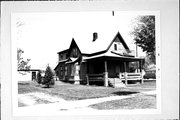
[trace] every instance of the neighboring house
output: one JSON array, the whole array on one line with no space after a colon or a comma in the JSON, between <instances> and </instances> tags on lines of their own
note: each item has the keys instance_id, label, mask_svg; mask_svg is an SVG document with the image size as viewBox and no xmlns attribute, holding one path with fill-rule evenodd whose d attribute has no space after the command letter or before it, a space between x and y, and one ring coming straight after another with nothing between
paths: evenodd
<instances>
[{"instance_id":1,"label":"neighboring house","mask_svg":"<svg viewBox=\"0 0 180 120\"><path fill-rule=\"evenodd\" d=\"M37 79L37 73L41 70L37 69L32 69L28 70L18 70L17 78L18 76L17 80L18 78L18 81L31 81L32 79L32 81L36 79Z\"/></svg>"},{"instance_id":2,"label":"neighboring house","mask_svg":"<svg viewBox=\"0 0 180 120\"><path fill-rule=\"evenodd\" d=\"M102 34L94 32L91 36L92 39L87 41L86 38L77 39L77 41L75 41L74 37L72 40L69 48L65 50L58 52L59 60L58 64L55 68L56 75L59 77L59 80L72 82L75 84L85 83L88 84L92 82L103 82L104 86L108 86L109 83L114 84L114 86L116 86L115 84L120 83L124 80L127 85L127 80L140 79L142 79L141 69L143 58L141 58L135 57L135 52L129 49L128 45L126 43L119 32L110 34ZM139 62L140 64L140 73L129 73L129 62Z\"/></svg>"}]
</instances>

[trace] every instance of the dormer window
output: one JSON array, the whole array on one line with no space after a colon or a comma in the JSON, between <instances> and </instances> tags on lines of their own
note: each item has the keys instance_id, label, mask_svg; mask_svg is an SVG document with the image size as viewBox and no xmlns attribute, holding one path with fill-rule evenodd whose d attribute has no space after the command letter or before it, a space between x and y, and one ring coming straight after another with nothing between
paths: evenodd
<instances>
[{"instance_id":1,"label":"dormer window","mask_svg":"<svg viewBox=\"0 0 180 120\"><path fill-rule=\"evenodd\" d=\"M116 52L117 48L117 44L114 44L114 49Z\"/></svg>"},{"instance_id":2,"label":"dormer window","mask_svg":"<svg viewBox=\"0 0 180 120\"><path fill-rule=\"evenodd\" d=\"M59 61L63 59L63 55L61 54L59 54Z\"/></svg>"},{"instance_id":3,"label":"dormer window","mask_svg":"<svg viewBox=\"0 0 180 120\"><path fill-rule=\"evenodd\" d=\"M77 48L75 48L75 56L77 56Z\"/></svg>"},{"instance_id":4,"label":"dormer window","mask_svg":"<svg viewBox=\"0 0 180 120\"><path fill-rule=\"evenodd\" d=\"M77 48L74 48L73 51L73 57L77 57L78 52L77 54Z\"/></svg>"}]
</instances>

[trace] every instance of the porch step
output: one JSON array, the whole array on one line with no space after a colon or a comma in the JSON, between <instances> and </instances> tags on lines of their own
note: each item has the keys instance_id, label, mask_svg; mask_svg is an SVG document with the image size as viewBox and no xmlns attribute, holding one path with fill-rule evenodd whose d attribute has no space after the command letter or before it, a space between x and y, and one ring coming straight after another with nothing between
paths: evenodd
<instances>
[{"instance_id":1,"label":"porch step","mask_svg":"<svg viewBox=\"0 0 180 120\"><path fill-rule=\"evenodd\" d=\"M114 88L122 87L126 87L126 85L118 78L108 78L108 82L109 86L116 87Z\"/></svg>"}]
</instances>

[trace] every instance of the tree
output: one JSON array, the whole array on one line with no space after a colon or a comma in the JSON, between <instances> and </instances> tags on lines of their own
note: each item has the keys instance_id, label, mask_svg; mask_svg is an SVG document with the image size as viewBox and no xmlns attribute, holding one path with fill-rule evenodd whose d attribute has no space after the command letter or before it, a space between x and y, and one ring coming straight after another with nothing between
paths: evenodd
<instances>
[{"instance_id":1,"label":"tree","mask_svg":"<svg viewBox=\"0 0 180 120\"><path fill-rule=\"evenodd\" d=\"M155 16L140 16L136 18L136 20L133 30L130 34L133 35L135 43L137 46L141 47L144 52L146 52L149 57L149 58L155 65Z\"/></svg>"},{"instance_id":2,"label":"tree","mask_svg":"<svg viewBox=\"0 0 180 120\"><path fill-rule=\"evenodd\" d=\"M40 85L42 81L41 71L39 71L37 75L37 79L36 82Z\"/></svg>"},{"instance_id":3,"label":"tree","mask_svg":"<svg viewBox=\"0 0 180 120\"><path fill-rule=\"evenodd\" d=\"M44 86L45 84L48 89L50 85L54 85L55 83L53 77L54 76L53 72L49 66L50 65L48 65L45 72L44 81L43 79L42 83Z\"/></svg>"},{"instance_id":4,"label":"tree","mask_svg":"<svg viewBox=\"0 0 180 120\"><path fill-rule=\"evenodd\" d=\"M24 52L22 49L18 48L17 51L17 66L18 70L29 70L31 66L29 65L28 64L30 60L31 59L24 60L22 56L22 55Z\"/></svg>"},{"instance_id":5,"label":"tree","mask_svg":"<svg viewBox=\"0 0 180 120\"><path fill-rule=\"evenodd\" d=\"M143 68L144 70L148 70L150 66L155 66L155 65L152 61L150 57L151 56L146 55L145 58L144 65L143 63Z\"/></svg>"}]
</instances>

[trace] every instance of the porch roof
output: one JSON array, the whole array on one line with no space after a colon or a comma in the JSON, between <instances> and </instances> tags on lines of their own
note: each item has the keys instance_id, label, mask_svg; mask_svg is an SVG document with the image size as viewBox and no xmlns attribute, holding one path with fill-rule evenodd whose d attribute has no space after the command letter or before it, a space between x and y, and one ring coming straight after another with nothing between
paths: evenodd
<instances>
[{"instance_id":1,"label":"porch roof","mask_svg":"<svg viewBox=\"0 0 180 120\"><path fill-rule=\"evenodd\" d=\"M66 64L73 63L77 61L78 59L79 58L74 58L70 57L69 59L70 60L64 63Z\"/></svg>"},{"instance_id":2,"label":"porch roof","mask_svg":"<svg viewBox=\"0 0 180 120\"><path fill-rule=\"evenodd\" d=\"M130 62L137 61L144 60L144 58L136 57L125 56L113 53L114 52L106 52L106 53L94 56L90 57L85 57L84 59L85 61L90 60L104 59L115 60L119 60L132 61Z\"/></svg>"}]
</instances>

